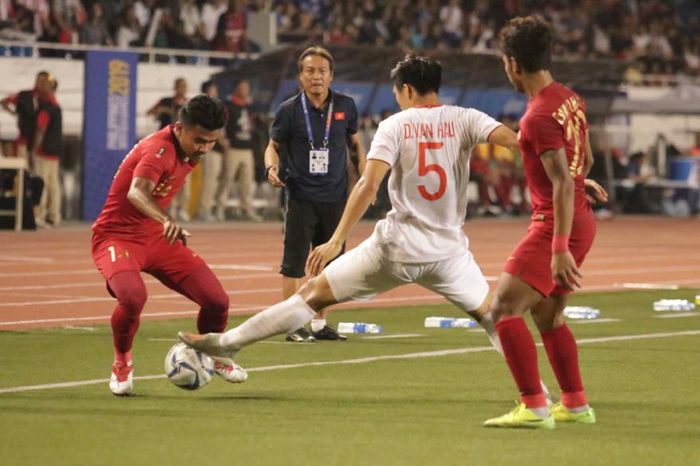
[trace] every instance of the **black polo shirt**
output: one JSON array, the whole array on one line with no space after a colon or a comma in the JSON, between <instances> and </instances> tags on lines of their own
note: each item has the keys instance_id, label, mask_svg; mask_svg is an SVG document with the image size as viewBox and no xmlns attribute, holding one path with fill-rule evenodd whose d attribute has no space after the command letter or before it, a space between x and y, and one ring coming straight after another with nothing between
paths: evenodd
<instances>
[{"instance_id":1,"label":"black polo shirt","mask_svg":"<svg viewBox=\"0 0 700 466\"><path fill-rule=\"evenodd\" d=\"M321 109L315 108L307 97L307 103L314 141L314 148L319 150L322 146L329 104L333 98L333 112L328 145L329 151L329 163L328 174L320 176L309 174L309 143L300 93L282 103L276 114L271 131L271 139L285 146L282 150L287 156L282 158L281 172L291 196L303 200L326 202L336 202L344 200L347 194L347 136L357 133L358 119L356 105L352 98L346 95L331 91L328 99Z\"/></svg>"}]
</instances>

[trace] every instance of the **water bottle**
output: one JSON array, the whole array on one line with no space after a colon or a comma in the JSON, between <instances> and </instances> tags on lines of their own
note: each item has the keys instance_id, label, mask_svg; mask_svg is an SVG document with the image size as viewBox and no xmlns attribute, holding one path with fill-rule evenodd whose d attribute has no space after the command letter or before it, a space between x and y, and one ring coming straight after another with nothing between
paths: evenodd
<instances>
[{"instance_id":1,"label":"water bottle","mask_svg":"<svg viewBox=\"0 0 700 466\"><path fill-rule=\"evenodd\" d=\"M432 317L428 317L425 319L424 326L427 328L475 328L478 324L473 319L467 318L434 317Z\"/></svg>"},{"instance_id":2,"label":"water bottle","mask_svg":"<svg viewBox=\"0 0 700 466\"><path fill-rule=\"evenodd\" d=\"M383 327L379 325L370 323L339 322L338 327L338 332L342 334L345 333L365 333L376 334L383 333Z\"/></svg>"},{"instance_id":3,"label":"water bottle","mask_svg":"<svg viewBox=\"0 0 700 466\"><path fill-rule=\"evenodd\" d=\"M695 309L695 303L689 301L684 299L662 299L653 303L653 307L654 311L691 311Z\"/></svg>"},{"instance_id":4,"label":"water bottle","mask_svg":"<svg viewBox=\"0 0 700 466\"><path fill-rule=\"evenodd\" d=\"M567 306L563 312L564 316L571 319L597 319L600 315L600 310L593 308L589 306Z\"/></svg>"}]
</instances>

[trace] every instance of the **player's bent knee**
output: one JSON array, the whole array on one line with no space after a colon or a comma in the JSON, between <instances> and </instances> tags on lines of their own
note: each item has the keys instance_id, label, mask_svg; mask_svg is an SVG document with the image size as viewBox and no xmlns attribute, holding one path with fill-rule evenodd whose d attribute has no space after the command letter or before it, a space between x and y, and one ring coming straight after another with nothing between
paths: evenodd
<instances>
[{"instance_id":1,"label":"player's bent knee","mask_svg":"<svg viewBox=\"0 0 700 466\"><path fill-rule=\"evenodd\" d=\"M319 276L315 277L307 282L299 289L298 293L313 310L318 311L324 308L337 303L333 295L329 285L324 275L322 274Z\"/></svg>"}]
</instances>

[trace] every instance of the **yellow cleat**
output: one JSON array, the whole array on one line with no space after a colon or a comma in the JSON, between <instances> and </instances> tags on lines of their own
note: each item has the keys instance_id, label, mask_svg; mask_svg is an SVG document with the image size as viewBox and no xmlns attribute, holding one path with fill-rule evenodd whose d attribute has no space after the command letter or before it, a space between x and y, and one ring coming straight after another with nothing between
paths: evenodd
<instances>
[{"instance_id":1,"label":"yellow cleat","mask_svg":"<svg viewBox=\"0 0 700 466\"><path fill-rule=\"evenodd\" d=\"M550 413L556 422L576 423L585 424L595 424L596 420L595 411L590 407L585 411L577 413L569 411L560 401L550 408Z\"/></svg>"},{"instance_id":2,"label":"yellow cleat","mask_svg":"<svg viewBox=\"0 0 700 466\"><path fill-rule=\"evenodd\" d=\"M484 424L485 427L523 428L544 429L550 430L555 429L555 420L552 415L542 418L526 407L525 403L521 403L514 409L505 415L487 420Z\"/></svg>"}]
</instances>

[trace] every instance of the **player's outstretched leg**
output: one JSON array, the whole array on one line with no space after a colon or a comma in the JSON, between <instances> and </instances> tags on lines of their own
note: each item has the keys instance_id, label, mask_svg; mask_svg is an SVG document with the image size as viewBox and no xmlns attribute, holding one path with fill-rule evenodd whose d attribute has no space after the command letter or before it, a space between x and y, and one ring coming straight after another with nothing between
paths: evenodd
<instances>
[{"instance_id":1,"label":"player's outstretched leg","mask_svg":"<svg viewBox=\"0 0 700 466\"><path fill-rule=\"evenodd\" d=\"M185 332L177 333L180 340L186 344L213 357L232 359L235 354L242 348L263 339L282 333L288 333L304 325L310 321L315 313L299 295L295 294L290 298L267 309L257 314L236 327L222 334L216 333L211 333L204 335L197 335Z\"/></svg>"},{"instance_id":2,"label":"player's outstretched leg","mask_svg":"<svg viewBox=\"0 0 700 466\"><path fill-rule=\"evenodd\" d=\"M229 298L218 280L206 263L197 268L174 289L188 297L200 305L200 309L197 320L197 327L200 334L221 332L225 329L229 306ZM248 374L241 366L237 364L228 356L221 358L213 355L215 373L230 383L241 383L247 380Z\"/></svg>"}]
</instances>

